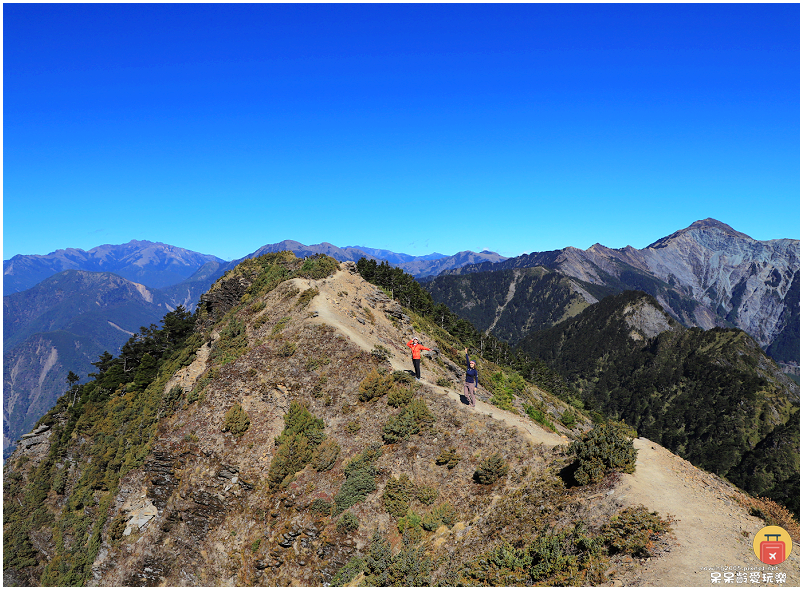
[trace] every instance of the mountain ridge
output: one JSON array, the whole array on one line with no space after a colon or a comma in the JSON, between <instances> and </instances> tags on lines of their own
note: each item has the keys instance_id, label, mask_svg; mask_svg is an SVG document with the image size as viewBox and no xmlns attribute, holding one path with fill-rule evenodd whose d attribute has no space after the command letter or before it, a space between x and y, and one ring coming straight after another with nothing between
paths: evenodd
<instances>
[{"instance_id":1,"label":"mountain ridge","mask_svg":"<svg viewBox=\"0 0 800 590\"><path fill-rule=\"evenodd\" d=\"M208 291L199 312L203 332L189 334L156 374L142 351L135 377L121 375L111 359L99 364L97 381L69 392L30 435L5 468L4 575L15 584L123 586L141 585L196 586L227 585L316 586L376 581L423 585L560 583L704 585L709 578L698 562L759 565L742 531L754 536L763 523L735 501L742 493L639 437L636 470L585 488L565 489L557 473L568 459L554 446L564 439L527 417L486 404L512 377L475 355L490 392L480 388L477 409L465 408L452 384L460 385L464 370L460 344L431 321L402 308L344 262L328 275L314 270L333 266L326 260L300 261L278 254L270 265L259 259L243 263ZM598 533L628 514L654 524L653 506L674 516L674 535L645 535L648 561L633 549L600 550L608 541ZM513 396L536 404L546 418L556 421L568 411L578 432L587 427L582 412L526 385ZM410 365L405 340L413 333L434 350L424 356L422 382L407 378ZM569 547L569 557L537 570L516 561L550 554L558 547ZM486 484L474 474L496 454L508 467ZM784 567L789 585L800 581L800 562L794 556ZM373 396L380 370L398 389ZM310 444L323 449L290 464L292 448L301 457ZM642 529L634 523L617 535L625 540ZM416 419L418 415L426 424L401 435ZM557 433L578 434L558 423Z\"/></svg>"},{"instance_id":2,"label":"mountain ridge","mask_svg":"<svg viewBox=\"0 0 800 590\"><path fill-rule=\"evenodd\" d=\"M626 289L641 289L653 295L670 314L686 325L709 329L716 326L736 326L751 334L763 348L778 360L789 365L800 366L800 255L800 240L786 239L763 241L755 240L719 221L709 218L695 223L664 238L641 250L630 247L612 249L596 243L586 250L570 247L559 250L527 254L495 264L466 265L458 269L444 271L441 275L454 275L543 266L588 284L607 287L618 293ZM453 300L443 300L452 307L458 308L460 304Z\"/></svg>"},{"instance_id":3,"label":"mountain ridge","mask_svg":"<svg viewBox=\"0 0 800 590\"><path fill-rule=\"evenodd\" d=\"M71 248L56 251L46 256L15 256L4 264L4 384L10 396L4 403L3 457L11 451L15 439L59 397L69 370L83 376L92 370L89 359L105 350L116 354L129 335L161 318L166 310L173 310L181 306L190 312L194 311L200 298L216 280L243 260L254 258L266 252L295 251L301 257L322 254L330 255L341 261L356 260L370 255L350 247L342 249L326 242L308 247L292 239L266 245L242 259L230 262L158 242L133 240L123 245L102 245L87 251ZM488 254L461 253L463 257L409 257L406 263L423 270L433 264L451 267L461 260L496 259ZM109 284L116 283L115 297L121 298L126 291L128 301L117 301L115 306L106 306L98 293L110 293ZM27 367L31 377L12 379L9 367ZM96 293L78 288L76 276L93 283ZM82 350L90 353L75 357L66 342L71 339ZM58 364L49 365L53 352L57 350ZM25 403L34 404L39 415L25 407ZM24 343L35 335L37 344ZM13 291L32 282L36 283L22 290ZM77 364L68 367L70 359ZM42 358L29 357L42 353Z\"/></svg>"},{"instance_id":4,"label":"mountain ridge","mask_svg":"<svg viewBox=\"0 0 800 590\"><path fill-rule=\"evenodd\" d=\"M118 245L105 244L86 251L75 248L57 250L46 255L18 255L3 261L4 279L4 295L28 289L46 278L64 270L84 270L92 272L112 272L132 281L144 284L151 288L162 288L182 281L190 276L207 262L225 262L215 256L203 254L159 242L152 242L145 240L132 240L124 244Z\"/></svg>"}]
</instances>

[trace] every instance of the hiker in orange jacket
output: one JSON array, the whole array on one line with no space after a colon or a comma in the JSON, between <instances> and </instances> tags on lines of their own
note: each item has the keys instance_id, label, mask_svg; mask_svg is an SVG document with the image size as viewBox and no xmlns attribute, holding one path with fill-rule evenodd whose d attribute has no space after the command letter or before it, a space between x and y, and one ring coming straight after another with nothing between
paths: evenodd
<instances>
[{"instance_id":1,"label":"hiker in orange jacket","mask_svg":"<svg viewBox=\"0 0 800 590\"><path fill-rule=\"evenodd\" d=\"M420 378L421 352L422 350L429 351L432 349L423 346L420 344L418 338L414 337L411 341L407 342L407 346L411 348L412 352L412 360L414 367L416 378L418 381Z\"/></svg>"}]
</instances>

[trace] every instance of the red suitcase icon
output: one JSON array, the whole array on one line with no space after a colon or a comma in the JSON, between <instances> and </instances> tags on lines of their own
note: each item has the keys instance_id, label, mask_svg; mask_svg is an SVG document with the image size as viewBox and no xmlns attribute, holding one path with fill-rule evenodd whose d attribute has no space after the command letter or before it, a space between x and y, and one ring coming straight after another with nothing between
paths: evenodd
<instances>
[{"instance_id":1,"label":"red suitcase icon","mask_svg":"<svg viewBox=\"0 0 800 590\"><path fill-rule=\"evenodd\" d=\"M780 534L766 534L767 540L760 543L760 560L766 564L775 565L782 563L786 558L786 549L784 541L779 541ZM769 537L775 537L776 541L771 541Z\"/></svg>"}]
</instances>

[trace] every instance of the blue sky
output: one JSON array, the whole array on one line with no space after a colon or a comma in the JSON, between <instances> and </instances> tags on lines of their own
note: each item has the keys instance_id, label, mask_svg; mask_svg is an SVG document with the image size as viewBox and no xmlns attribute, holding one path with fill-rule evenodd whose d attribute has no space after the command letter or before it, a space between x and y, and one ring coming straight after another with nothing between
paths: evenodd
<instances>
[{"instance_id":1,"label":"blue sky","mask_svg":"<svg viewBox=\"0 0 800 590\"><path fill-rule=\"evenodd\" d=\"M367 246L414 254L490 249L507 256L572 246L643 247L697 220L712 216L757 239L800 238L800 5L757 5L524 5L4 4L4 141L3 258L145 239L233 259L280 240Z\"/></svg>"}]
</instances>

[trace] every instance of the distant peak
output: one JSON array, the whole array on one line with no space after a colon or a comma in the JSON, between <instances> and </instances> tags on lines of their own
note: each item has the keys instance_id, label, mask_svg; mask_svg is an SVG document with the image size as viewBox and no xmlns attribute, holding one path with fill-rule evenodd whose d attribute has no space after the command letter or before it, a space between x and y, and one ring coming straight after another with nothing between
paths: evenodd
<instances>
[{"instance_id":1,"label":"distant peak","mask_svg":"<svg viewBox=\"0 0 800 590\"><path fill-rule=\"evenodd\" d=\"M714 230L722 232L728 235L742 239L753 240L750 236L736 230L724 223L712 218L705 219L696 221L686 228L678 231L655 242L647 247L650 248L656 248L663 247L673 240L685 234L705 230Z\"/></svg>"},{"instance_id":2,"label":"distant peak","mask_svg":"<svg viewBox=\"0 0 800 590\"><path fill-rule=\"evenodd\" d=\"M705 218L707 219L697 221L691 224L686 230L695 229L703 229L712 228L719 229L727 233L740 236L749 237L742 233L738 232L728 225L713 218Z\"/></svg>"}]
</instances>

